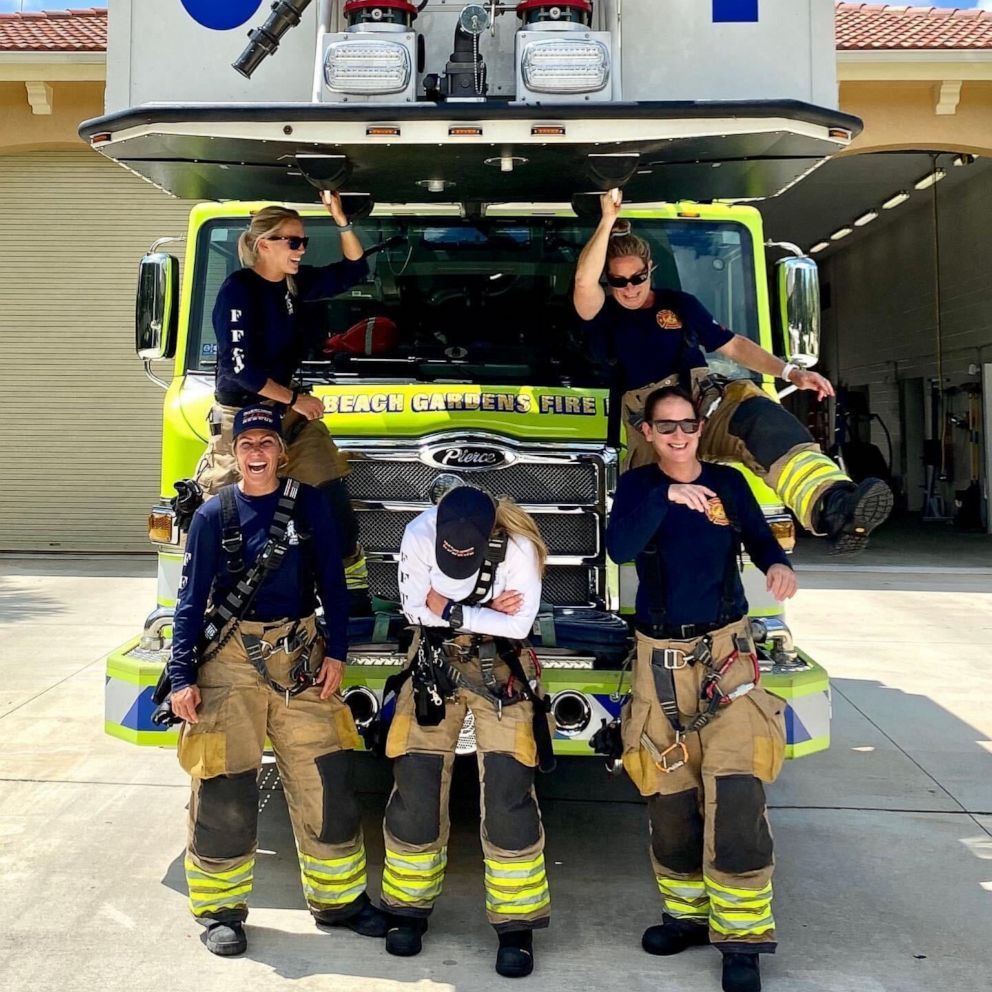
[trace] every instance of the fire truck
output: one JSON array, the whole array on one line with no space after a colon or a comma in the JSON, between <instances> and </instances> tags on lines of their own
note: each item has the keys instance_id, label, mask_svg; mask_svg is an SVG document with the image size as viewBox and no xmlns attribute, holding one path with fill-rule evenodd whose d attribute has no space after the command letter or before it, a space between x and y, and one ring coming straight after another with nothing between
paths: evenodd
<instances>
[{"instance_id":1,"label":"fire truck","mask_svg":"<svg viewBox=\"0 0 992 992\"><path fill-rule=\"evenodd\" d=\"M852 141L861 122L837 111L832 0L729 0L528 0L478 3L444 0L278 0L266 11L259 0L110 0L106 115L79 128L92 148L173 195L195 202L184 237L164 237L139 261L135 346L149 376L165 389L160 500L149 517L149 536L158 553L158 600L141 631L107 658L106 731L132 743L158 745L174 737L151 723L153 687L168 655L184 542L170 501L176 481L191 476L207 442L216 353L210 316L217 289L239 264L235 244L253 212L271 201L293 205L304 215L311 240L306 262L321 265L341 257L336 229L318 201L322 190L337 190L368 252L370 277L344 294L309 306L305 318L317 341L377 315L389 316L400 329L397 347L379 354L326 354L318 347L300 369L301 381L324 401L326 425L350 462L349 492L361 525L376 616L352 620L345 696L360 726L377 716L385 681L404 661L398 645L397 562L403 527L453 485L466 482L512 498L534 516L551 550L534 640L552 703L557 753L590 756L589 738L617 713L626 688L624 615L632 612L637 575L607 559L604 534L624 444L607 371L589 360L570 300L576 259L597 220L601 193L622 188L625 216L654 249L656 285L693 293L724 326L807 368L818 359L819 305L816 265L794 244L766 242L756 201L779 195ZM744 574L766 686L787 702L788 755L800 757L829 745L830 695L827 672L795 645L781 606L770 599L752 564ZM783 547L794 545L794 523L775 494L741 466ZM729 377L752 376L774 397L774 384L713 354L710 365Z\"/></svg>"}]
</instances>

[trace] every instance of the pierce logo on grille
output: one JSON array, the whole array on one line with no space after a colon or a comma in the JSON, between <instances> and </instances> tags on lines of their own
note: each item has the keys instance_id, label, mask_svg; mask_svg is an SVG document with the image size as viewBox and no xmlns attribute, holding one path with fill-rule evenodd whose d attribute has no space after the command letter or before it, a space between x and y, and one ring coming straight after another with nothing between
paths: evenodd
<instances>
[{"instance_id":1,"label":"pierce logo on grille","mask_svg":"<svg viewBox=\"0 0 992 992\"><path fill-rule=\"evenodd\" d=\"M446 467L466 469L485 469L500 466L508 461L507 453L497 448L477 446L454 446L440 449L432 453L431 458L436 464Z\"/></svg>"}]
</instances>

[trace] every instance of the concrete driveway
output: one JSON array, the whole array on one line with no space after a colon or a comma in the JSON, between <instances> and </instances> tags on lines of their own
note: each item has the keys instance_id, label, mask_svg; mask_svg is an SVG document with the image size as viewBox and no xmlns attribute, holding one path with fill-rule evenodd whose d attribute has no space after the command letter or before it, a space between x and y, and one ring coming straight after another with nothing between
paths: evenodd
<instances>
[{"instance_id":1,"label":"concrete driveway","mask_svg":"<svg viewBox=\"0 0 992 992\"><path fill-rule=\"evenodd\" d=\"M495 939L484 921L476 797L470 762L457 771L449 877L421 957L390 959L377 941L315 930L304 907L285 805L277 788L269 792L260 817L260 849L247 957L224 961L207 954L187 913L181 867L187 782L171 753L135 748L102 735L103 654L133 633L155 597L152 561L5 560L0 567L0 990L14 992L249 988L381 992L475 992L508 986L492 972ZM816 559L800 572L803 589L790 612L800 643L826 665L834 677L834 743L830 752L790 763L770 794L777 845L776 906L781 948L764 966L765 989L793 992L987 992L992 978L992 570L933 571L902 559L841 571ZM537 970L529 987L549 992L601 989L702 991L719 989L719 957L707 948L662 961L640 951L639 936L661 914L646 855L645 812L625 783L606 780L597 761L569 763L541 784L555 915L552 929L537 936ZM382 855L379 827L388 771L369 762L364 768L367 839L375 888Z\"/></svg>"}]
</instances>

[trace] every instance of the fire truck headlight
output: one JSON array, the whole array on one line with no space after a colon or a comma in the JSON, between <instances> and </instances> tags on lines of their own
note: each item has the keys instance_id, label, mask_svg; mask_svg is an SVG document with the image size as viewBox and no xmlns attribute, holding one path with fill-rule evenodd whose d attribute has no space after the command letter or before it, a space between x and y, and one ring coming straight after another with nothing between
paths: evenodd
<instances>
[{"instance_id":1,"label":"fire truck headlight","mask_svg":"<svg viewBox=\"0 0 992 992\"><path fill-rule=\"evenodd\" d=\"M785 552L790 553L795 549L796 540L795 520L788 514L768 518L768 523L773 535Z\"/></svg>"},{"instance_id":2,"label":"fire truck headlight","mask_svg":"<svg viewBox=\"0 0 992 992\"><path fill-rule=\"evenodd\" d=\"M327 87L334 92L358 95L376 95L403 92L409 84L412 70L410 54L406 46L390 41L344 41L331 43L326 50L324 65L324 77Z\"/></svg>"},{"instance_id":3,"label":"fire truck headlight","mask_svg":"<svg viewBox=\"0 0 992 992\"><path fill-rule=\"evenodd\" d=\"M606 87L610 77L610 56L606 45L596 40L560 40L534 41L527 45L522 55L521 70L525 85L530 91L559 94L597 92Z\"/></svg>"}]
</instances>

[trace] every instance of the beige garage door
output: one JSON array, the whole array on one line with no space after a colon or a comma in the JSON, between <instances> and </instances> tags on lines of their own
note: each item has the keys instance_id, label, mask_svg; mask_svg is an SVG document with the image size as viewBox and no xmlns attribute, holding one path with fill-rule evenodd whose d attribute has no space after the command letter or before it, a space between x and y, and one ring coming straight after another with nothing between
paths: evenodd
<instances>
[{"instance_id":1,"label":"beige garage door","mask_svg":"<svg viewBox=\"0 0 992 992\"><path fill-rule=\"evenodd\" d=\"M147 551L146 515L158 492L163 392L146 379L133 350L134 288L138 259L156 237L184 234L189 204L171 198L92 152L0 156L0 409L0 551L61 551L114 552Z\"/></svg>"}]
</instances>

